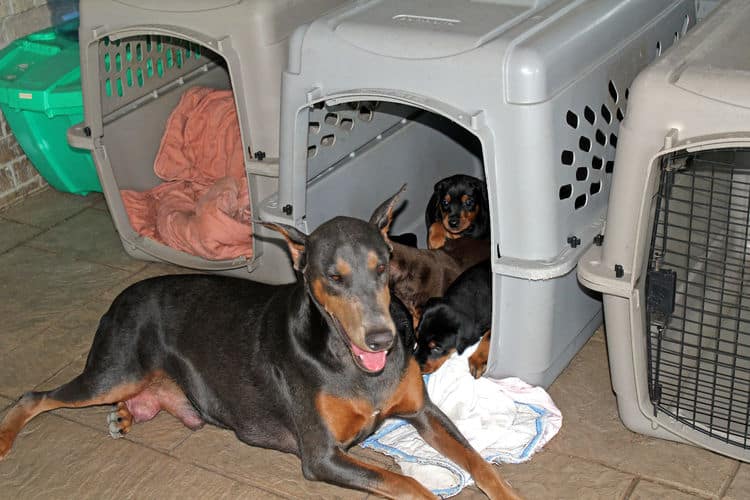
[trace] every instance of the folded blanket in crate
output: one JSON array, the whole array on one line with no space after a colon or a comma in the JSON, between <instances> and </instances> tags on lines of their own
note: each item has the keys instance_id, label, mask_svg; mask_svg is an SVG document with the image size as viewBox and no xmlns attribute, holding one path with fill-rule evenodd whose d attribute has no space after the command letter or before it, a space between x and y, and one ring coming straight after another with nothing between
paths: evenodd
<instances>
[{"instance_id":1,"label":"folded blanket in crate","mask_svg":"<svg viewBox=\"0 0 750 500\"><path fill-rule=\"evenodd\" d=\"M456 425L473 446L489 462L519 463L526 461L558 432L562 424L562 416L548 394L542 388L530 386L516 377L497 380L486 378L475 380L469 372L467 360L474 348L469 348L460 356L455 354L436 372L425 377L429 397ZM414 428L403 420L391 419L383 423L378 431L360 445L393 457L406 475L411 476L440 496L449 497L457 494L465 487L474 483L469 474L425 443Z\"/></svg>"},{"instance_id":2,"label":"folded blanket in crate","mask_svg":"<svg viewBox=\"0 0 750 500\"><path fill-rule=\"evenodd\" d=\"M208 259L219 260L253 256L249 191L244 170L244 156L233 95L231 91L194 87L185 92L169 117L154 164L154 173L166 182L146 192L122 190L121 195L132 226L138 233L182 251Z\"/></svg>"}]
</instances>

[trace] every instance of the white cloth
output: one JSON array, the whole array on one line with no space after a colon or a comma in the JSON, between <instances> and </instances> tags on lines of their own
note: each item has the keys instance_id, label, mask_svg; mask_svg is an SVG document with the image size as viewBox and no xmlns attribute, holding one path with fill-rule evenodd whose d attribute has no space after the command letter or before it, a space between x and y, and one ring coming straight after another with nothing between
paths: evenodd
<instances>
[{"instance_id":1,"label":"white cloth","mask_svg":"<svg viewBox=\"0 0 750 500\"><path fill-rule=\"evenodd\" d=\"M429 398L451 419L472 445L489 462L519 463L526 461L558 432L563 422L560 412L544 389L530 386L516 377L497 380L488 378L474 379L468 370L468 358L476 347L471 347L460 356L455 354L434 373L425 377ZM454 496L473 482L469 474L426 444L411 425L400 419L389 419L371 436L361 446L392 456L405 474L414 478L441 497Z\"/></svg>"}]
</instances>

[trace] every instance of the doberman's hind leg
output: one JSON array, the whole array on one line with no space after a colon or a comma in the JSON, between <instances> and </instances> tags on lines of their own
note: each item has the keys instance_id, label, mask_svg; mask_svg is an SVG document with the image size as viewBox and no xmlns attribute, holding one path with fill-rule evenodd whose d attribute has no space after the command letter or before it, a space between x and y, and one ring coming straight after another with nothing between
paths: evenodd
<instances>
[{"instance_id":1,"label":"doberman's hind leg","mask_svg":"<svg viewBox=\"0 0 750 500\"><path fill-rule=\"evenodd\" d=\"M112 438L119 438L127 434L134 423L144 422L152 419L163 409L178 419L191 430L197 430L203 426L204 422L200 415L189 401L180 387L170 378L162 372L154 372L147 378L148 382L139 392L127 400L118 402L108 416L109 431Z\"/></svg>"},{"instance_id":2,"label":"doberman's hind leg","mask_svg":"<svg viewBox=\"0 0 750 500\"><path fill-rule=\"evenodd\" d=\"M109 413L107 417L108 428L110 436L115 439L123 437L129 432L133 424L133 416L125 402L118 402L113 408L112 412Z\"/></svg>"},{"instance_id":3,"label":"doberman's hind leg","mask_svg":"<svg viewBox=\"0 0 750 500\"><path fill-rule=\"evenodd\" d=\"M520 500L520 496L507 484L493 465L485 461L481 456L470 444L445 414L431 402L427 401L422 411L416 415L407 419L418 431L425 441L442 454L470 473L478 486L488 497L494 500Z\"/></svg>"},{"instance_id":4,"label":"doberman's hind leg","mask_svg":"<svg viewBox=\"0 0 750 500\"><path fill-rule=\"evenodd\" d=\"M13 445L15 439L27 422L40 413L60 408L76 408L96 405L111 404L126 400L139 392L147 382L142 380L134 381L102 382L85 371L81 375L53 390L42 392L29 392L23 395L8 412L0 425L0 461L8 454Z\"/></svg>"}]
</instances>

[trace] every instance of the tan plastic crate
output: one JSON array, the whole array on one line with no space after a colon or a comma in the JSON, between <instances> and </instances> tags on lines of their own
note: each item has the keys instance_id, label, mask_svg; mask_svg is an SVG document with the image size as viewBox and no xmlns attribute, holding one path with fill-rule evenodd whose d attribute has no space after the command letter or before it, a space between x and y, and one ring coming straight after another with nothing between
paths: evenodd
<instances>
[{"instance_id":1,"label":"tan plastic crate","mask_svg":"<svg viewBox=\"0 0 750 500\"><path fill-rule=\"evenodd\" d=\"M750 5L746 0L733 0L723 3L674 47L638 76L631 87L629 113L621 128L603 245L593 247L579 260L578 277L585 286L603 293L610 369L621 419L630 430L654 436L692 443L744 461L750 461L750 196L750 62L748 58Z\"/></svg>"},{"instance_id":2,"label":"tan plastic crate","mask_svg":"<svg viewBox=\"0 0 750 500\"><path fill-rule=\"evenodd\" d=\"M82 85L86 121L70 130L69 139L72 144L91 150L113 220L127 252L137 258L170 262L196 269L227 272L268 282L283 282L293 280L285 250L270 239L257 238L254 243L254 260L211 261L178 251L137 234L131 227L120 196L120 189L147 190L162 182L153 173L153 163L167 118L185 89L199 85L233 90L242 134L252 201L262 199L276 191L279 134L280 78L287 61L289 38L297 27L346 2L341 0L166 0L155 2L148 0L81 0L80 5L80 38ZM270 265L257 269L256 263L263 254ZM262 162L254 158L260 151L265 157Z\"/></svg>"}]
</instances>

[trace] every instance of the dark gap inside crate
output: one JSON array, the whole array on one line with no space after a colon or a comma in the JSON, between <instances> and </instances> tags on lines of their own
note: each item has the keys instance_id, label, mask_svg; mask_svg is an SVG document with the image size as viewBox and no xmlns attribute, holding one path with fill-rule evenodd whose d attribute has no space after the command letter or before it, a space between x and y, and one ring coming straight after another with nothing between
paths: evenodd
<instances>
[{"instance_id":1,"label":"dark gap inside crate","mask_svg":"<svg viewBox=\"0 0 750 500\"><path fill-rule=\"evenodd\" d=\"M426 246L425 210L435 184L440 180L453 174L465 174L485 180L481 143L475 135L448 118L413 106L393 102L368 100L350 102L328 106L313 106L308 111L307 178L307 197L305 216L310 231L333 216L346 215L367 218L375 207L399 188L404 182L408 184L399 213L393 222L392 234L409 233L417 234L421 248Z\"/></svg>"}]
</instances>

